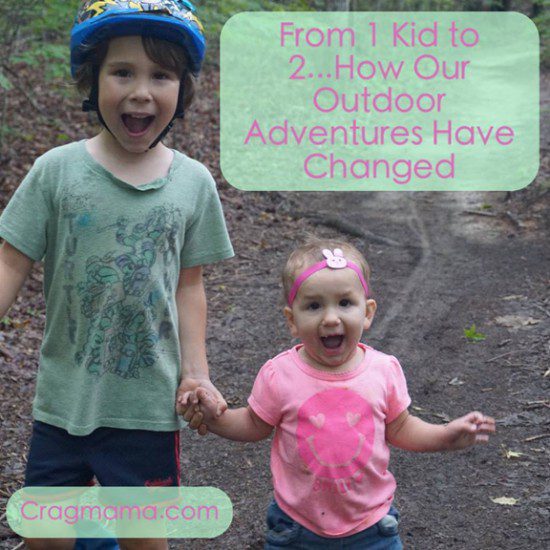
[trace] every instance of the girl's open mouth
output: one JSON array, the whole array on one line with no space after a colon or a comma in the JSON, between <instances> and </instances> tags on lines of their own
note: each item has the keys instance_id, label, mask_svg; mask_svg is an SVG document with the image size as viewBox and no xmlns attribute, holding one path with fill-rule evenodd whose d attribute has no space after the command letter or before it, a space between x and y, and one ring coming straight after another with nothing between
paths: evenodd
<instances>
[{"instance_id":1,"label":"girl's open mouth","mask_svg":"<svg viewBox=\"0 0 550 550\"><path fill-rule=\"evenodd\" d=\"M123 114L121 118L124 125L130 135L137 136L143 135L149 128L153 122L155 116L135 116L128 114Z\"/></svg>"},{"instance_id":2,"label":"girl's open mouth","mask_svg":"<svg viewBox=\"0 0 550 550\"><path fill-rule=\"evenodd\" d=\"M344 335L330 335L332 336L321 337L321 341L324 347L330 349L336 349L341 346L344 340Z\"/></svg>"}]
</instances>

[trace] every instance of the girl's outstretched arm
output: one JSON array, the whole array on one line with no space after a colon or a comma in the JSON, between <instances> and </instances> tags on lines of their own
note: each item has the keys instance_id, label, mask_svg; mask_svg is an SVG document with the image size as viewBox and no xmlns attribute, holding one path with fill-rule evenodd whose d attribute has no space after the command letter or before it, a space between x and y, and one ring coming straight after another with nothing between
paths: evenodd
<instances>
[{"instance_id":1,"label":"girl's outstretched arm","mask_svg":"<svg viewBox=\"0 0 550 550\"><path fill-rule=\"evenodd\" d=\"M402 449L420 452L431 452L463 449L481 443L487 442L491 434L495 432L495 422L493 418L486 416L479 412L473 412L452 421L446 425L436 425L425 422L417 417L411 415L405 410L393 421L386 426L386 440L392 445Z\"/></svg>"},{"instance_id":2,"label":"girl's outstretched arm","mask_svg":"<svg viewBox=\"0 0 550 550\"><path fill-rule=\"evenodd\" d=\"M219 404L216 398L209 392L203 388L198 388L188 399L186 411L183 418L189 418L192 414L202 414L202 422L207 426L209 431L222 437L236 441L249 442L258 441L267 438L271 433L274 427L264 421L249 407L244 407L236 409L228 409L219 416Z\"/></svg>"}]
</instances>

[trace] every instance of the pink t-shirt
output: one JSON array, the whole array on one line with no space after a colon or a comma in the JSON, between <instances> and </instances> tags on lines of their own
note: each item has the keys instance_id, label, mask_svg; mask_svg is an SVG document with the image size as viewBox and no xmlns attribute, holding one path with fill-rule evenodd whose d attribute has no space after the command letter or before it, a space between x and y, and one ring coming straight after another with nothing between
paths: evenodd
<instances>
[{"instance_id":1,"label":"pink t-shirt","mask_svg":"<svg viewBox=\"0 0 550 550\"><path fill-rule=\"evenodd\" d=\"M257 415L276 429L271 452L271 466L276 500L282 510L299 523L317 534L327 537L342 537L356 533L374 524L387 514L397 485L393 476L387 469L390 455L385 438L385 425L398 417L411 403L401 365L395 358L359 343L365 354L364 360L352 371L337 373L318 370L305 363L298 355L299 345L284 352L266 363L259 372L248 403Z\"/></svg>"}]
</instances>

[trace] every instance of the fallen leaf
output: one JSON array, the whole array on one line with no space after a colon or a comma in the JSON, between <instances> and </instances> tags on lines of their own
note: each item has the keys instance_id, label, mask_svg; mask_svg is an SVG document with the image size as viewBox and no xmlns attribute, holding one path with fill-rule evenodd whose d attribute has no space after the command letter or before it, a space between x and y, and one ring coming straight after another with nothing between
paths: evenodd
<instances>
[{"instance_id":1,"label":"fallen leaf","mask_svg":"<svg viewBox=\"0 0 550 550\"><path fill-rule=\"evenodd\" d=\"M524 453L508 450L506 453L506 458L510 459L513 458L518 458L525 455L524 454Z\"/></svg>"},{"instance_id":2,"label":"fallen leaf","mask_svg":"<svg viewBox=\"0 0 550 550\"><path fill-rule=\"evenodd\" d=\"M503 447L503 453L505 457L505 458L510 459L519 458L526 455L523 453L510 450Z\"/></svg>"},{"instance_id":3,"label":"fallen leaf","mask_svg":"<svg viewBox=\"0 0 550 550\"><path fill-rule=\"evenodd\" d=\"M492 498L491 496L491 501L497 504L502 505L512 506L517 504L517 499L510 497L502 497Z\"/></svg>"},{"instance_id":4,"label":"fallen leaf","mask_svg":"<svg viewBox=\"0 0 550 550\"><path fill-rule=\"evenodd\" d=\"M503 326L508 328L517 329L538 324L543 321L535 319L531 317L527 317L519 315L507 315L503 316L495 317L495 323L500 326Z\"/></svg>"},{"instance_id":5,"label":"fallen leaf","mask_svg":"<svg viewBox=\"0 0 550 550\"><path fill-rule=\"evenodd\" d=\"M262 211L259 216L259 219L262 221L269 221L273 219L273 215L267 212L263 211Z\"/></svg>"},{"instance_id":6,"label":"fallen leaf","mask_svg":"<svg viewBox=\"0 0 550 550\"><path fill-rule=\"evenodd\" d=\"M12 320L11 323L14 328L19 329L23 329L27 327L30 323L30 319L26 319L22 321L16 320Z\"/></svg>"}]
</instances>

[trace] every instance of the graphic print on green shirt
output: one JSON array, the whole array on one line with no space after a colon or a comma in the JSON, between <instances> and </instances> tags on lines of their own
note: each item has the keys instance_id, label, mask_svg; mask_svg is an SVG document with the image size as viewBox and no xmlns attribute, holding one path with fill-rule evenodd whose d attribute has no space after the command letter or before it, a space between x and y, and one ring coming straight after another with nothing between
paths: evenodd
<instances>
[{"instance_id":1,"label":"graphic print on green shirt","mask_svg":"<svg viewBox=\"0 0 550 550\"><path fill-rule=\"evenodd\" d=\"M120 247L100 256L90 256L86 262L86 280L77 283L76 288L81 300L82 315L90 321L87 339L83 349L76 354L76 362L85 364L90 373L101 375L108 371L124 378L140 378L140 369L150 367L158 357L155 348L159 339L169 337L173 330L170 317L157 310L161 298L152 281L152 268L157 259L157 255L162 254L164 266L173 265L177 258L176 235L181 229L181 210L173 207L159 206L149 213L144 221L131 221L123 216L116 220L116 224L103 229ZM168 294L173 293L172 282L166 276L165 285ZM66 271L67 283L64 288L70 293L74 287ZM74 244L75 252L79 248L76 238ZM152 326L159 326L158 332L151 330ZM88 219L85 212L82 219Z\"/></svg>"}]
</instances>

